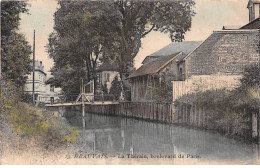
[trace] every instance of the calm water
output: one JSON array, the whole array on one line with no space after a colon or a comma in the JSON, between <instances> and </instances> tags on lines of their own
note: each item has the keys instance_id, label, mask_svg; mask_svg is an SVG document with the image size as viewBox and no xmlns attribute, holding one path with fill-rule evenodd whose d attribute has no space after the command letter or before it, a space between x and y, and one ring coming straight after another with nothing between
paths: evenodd
<instances>
[{"instance_id":1,"label":"calm water","mask_svg":"<svg viewBox=\"0 0 260 168\"><path fill-rule=\"evenodd\" d=\"M83 119L80 112L69 112L66 116L67 121L73 126L75 126L79 128L80 135L76 143L79 145L81 150L89 150L97 152L105 152L111 154L149 154L155 154L170 155L179 154L199 156L202 158L212 160L218 160L247 161L254 160L259 157L259 147L253 144L248 144L224 137L218 134L207 132L209 131L198 130L174 125L151 122L129 118L125 118L117 116L106 116L86 113L86 115Z\"/></svg>"}]
</instances>

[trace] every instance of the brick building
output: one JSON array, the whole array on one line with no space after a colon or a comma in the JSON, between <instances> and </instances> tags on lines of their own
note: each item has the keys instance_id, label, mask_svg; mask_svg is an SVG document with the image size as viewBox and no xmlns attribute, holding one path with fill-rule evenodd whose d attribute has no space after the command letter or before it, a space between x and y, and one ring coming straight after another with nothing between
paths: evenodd
<instances>
[{"instance_id":1,"label":"brick building","mask_svg":"<svg viewBox=\"0 0 260 168\"><path fill-rule=\"evenodd\" d=\"M215 74L236 75L241 74L245 66L252 63L258 62L259 58L259 30L249 29L239 29L237 30L232 30L216 31L208 38L195 50L191 53L185 58L186 66L186 77L190 77L194 75L210 75Z\"/></svg>"},{"instance_id":2,"label":"brick building","mask_svg":"<svg viewBox=\"0 0 260 168\"><path fill-rule=\"evenodd\" d=\"M185 94L213 89L218 89L223 88L232 89L238 86L242 70L243 72L244 67L250 64L259 62L260 53L259 30L260 25L259 18L256 18L255 14L259 12L259 7L260 1L254 0L250 0L248 4L249 14L249 23L243 26L239 26L239 28L224 26L222 31L215 31L198 47L184 58L185 66L185 81L173 81L173 100L175 100L179 97Z\"/></svg>"}]
</instances>

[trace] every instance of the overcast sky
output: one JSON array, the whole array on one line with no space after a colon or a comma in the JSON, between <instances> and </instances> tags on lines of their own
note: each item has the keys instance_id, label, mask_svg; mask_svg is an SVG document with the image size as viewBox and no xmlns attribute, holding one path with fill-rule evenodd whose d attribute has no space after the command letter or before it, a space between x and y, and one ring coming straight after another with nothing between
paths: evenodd
<instances>
[{"instance_id":1,"label":"overcast sky","mask_svg":"<svg viewBox=\"0 0 260 168\"><path fill-rule=\"evenodd\" d=\"M243 25L247 23L249 19L248 14L247 4L248 0L196 0L196 6L195 10L196 14L193 18L192 27L190 31L186 33L185 40L188 41L199 41L204 40L215 30L221 30L223 25ZM29 0L28 3L32 5L29 8L30 15L21 14L21 19L20 32L24 33L27 39L32 46L33 38L33 30L36 29L36 59L43 62L46 72L50 70L53 65L53 61L49 58L45 47L48 42L48 36L53 30L54 20L53 13L57 10L58 6L57 1L53 0ZM135 62L135 67L140 67L141 63L146 56L162 48L167 45L171 42L167 34L163 34L158 32L152 32L142 40L142 47L136 57Z\"/></svg>"}]
</instances>

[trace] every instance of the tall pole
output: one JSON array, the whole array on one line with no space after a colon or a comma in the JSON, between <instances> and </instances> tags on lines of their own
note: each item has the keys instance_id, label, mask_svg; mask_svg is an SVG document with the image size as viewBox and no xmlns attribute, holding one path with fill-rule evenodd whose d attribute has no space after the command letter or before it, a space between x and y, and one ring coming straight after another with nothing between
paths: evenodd
<instances>
[{"instance_id":1,"label":"tall pole","mask_svg":"<svg viewBox=\"0 0 260 168\"><path fill-rule=\"evenodd\" d=\"M258 143L259 145L260 143L260 85L258 82ZM259 44L258 48L259 46L258 50L259 54L259 59L258 57L259 61L259 66L260 64L260 4L258 5L259 7L259 19L258 17L259 21L258 25L259 27L259 31L258 29L259 33L259 42L258 46ZM258 151L260 147L260 144L258 147Z\"/></svg>"},{"instance_id":2,"label":"tall pole","mask_svg":"<svg viewBox=\"0 0 260 168\"><path fill-rule=\"evenodd\" d=\"M33 103L34 105L35 97L35 30L34 30L33 45L33 84L32 89Z\"/></svg>"},{"instance_id":3,"label":"tall pole","mask_svg":"<svg viewBox=\"0 0 260 168\"><path fill-rule=\"evenodd\" d=\"M81 92L82 106L82 116L85 117L85 110L84 97L84 83L82 78L81 85Z\"/></svg>"}]
</instances>

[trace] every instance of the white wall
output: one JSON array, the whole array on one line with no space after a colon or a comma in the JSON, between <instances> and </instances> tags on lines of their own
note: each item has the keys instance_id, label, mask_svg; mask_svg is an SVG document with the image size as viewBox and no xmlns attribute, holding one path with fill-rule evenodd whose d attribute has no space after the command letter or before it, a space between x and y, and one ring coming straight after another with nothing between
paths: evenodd
<instances>
[{"instance_id":1,"label":"white wall","mask_svg":"<svg viewBox=\"0 0 260 168\"><path fill-rule=\"evenodd\" d=\"M172 81L173 87L173 101L186 94L195 93L201 91L211 90L218 89L222 89L227 88L225 89L231 90L237 87L239 87L238 86L240 82L239 79L243 76L239 75L199 75L197 76L193 76L189 78L184 81Z\"/></svg>"},{"instance_id":2,"label":"white wall","mask_svg":"<svg viewBox=\"0 0 260 168\"><path fill-rule=\"evenodd\" d=\"M104 71L103 70L101 79L102 81L102 85L107 84L108 92L110 91L112 84L112 82L117 75L119 81L120 79L120 77L119 72L113 71ZM106 75L109 74L109 79L108 81Z\"/></svg>"},{"instance_id":3,"label":"white wall","mask_svg":"<svg viewBox=\"0 0 260 168\"><path fill-rule=\"evenodd\" d=\"M54 100L56 100L58 99L58 95L61 90L60 88L54 88L54 92L53 93L50 89L50 85L46 85L45 83L47 79L46 75L43 72L39 71L35 71L35 93L38 94L38 98L37 100L41 102L50 103L50 97L54 97ZM28 75L28 78L26 82L24 90L25 90L25 92L32 94L32 81L33 83L32 77L32 73Z\"/></svg>"}]
</instances>

